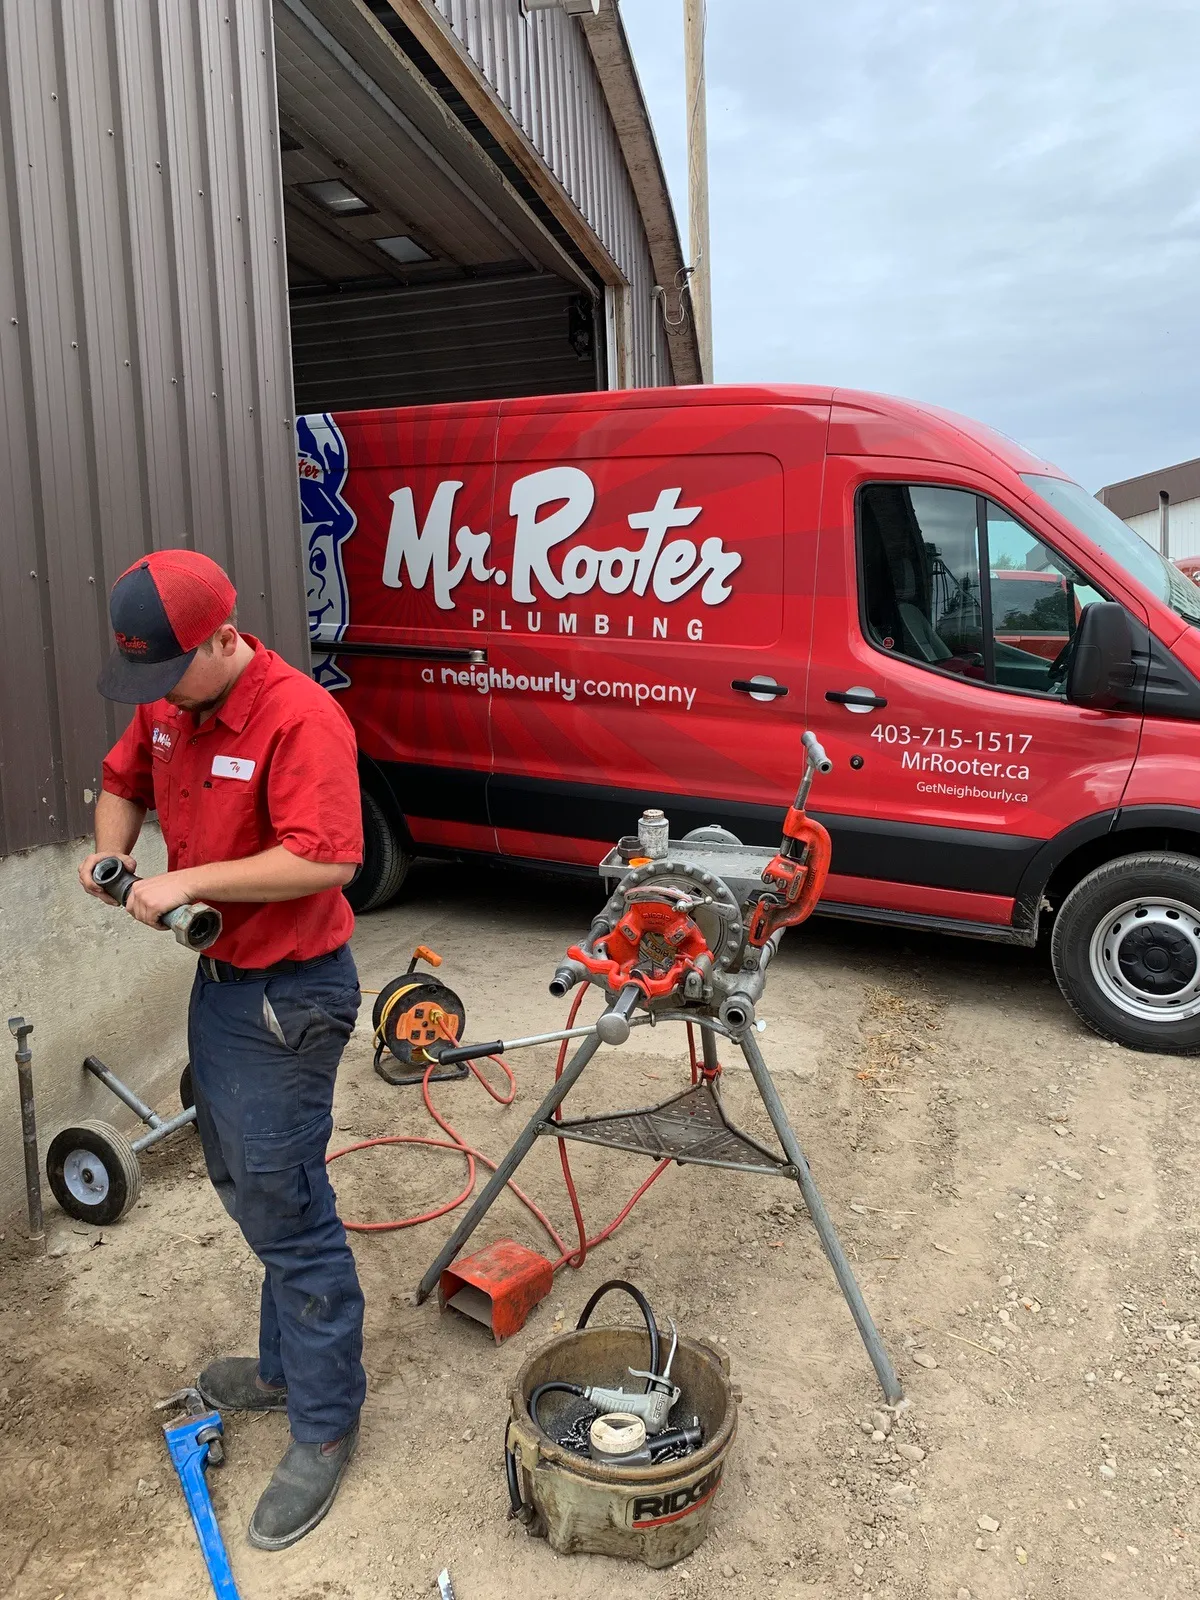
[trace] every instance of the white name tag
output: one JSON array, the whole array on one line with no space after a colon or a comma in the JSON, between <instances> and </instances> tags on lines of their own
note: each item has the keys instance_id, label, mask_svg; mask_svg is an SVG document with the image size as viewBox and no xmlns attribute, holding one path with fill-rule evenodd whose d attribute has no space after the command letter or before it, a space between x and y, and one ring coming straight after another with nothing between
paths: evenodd
<instances>
[{"instance_id":1,"label":"white name tag","mask_svg":"<svg viewBox=\"0 0 1200 1600\"><path fill-rule=\"evenodd\" d=\"M221 755L213 757L211 772L213 776L218 776L246 781L252 778L256 765L255 760Z\"/></svg>"}]
</instances>

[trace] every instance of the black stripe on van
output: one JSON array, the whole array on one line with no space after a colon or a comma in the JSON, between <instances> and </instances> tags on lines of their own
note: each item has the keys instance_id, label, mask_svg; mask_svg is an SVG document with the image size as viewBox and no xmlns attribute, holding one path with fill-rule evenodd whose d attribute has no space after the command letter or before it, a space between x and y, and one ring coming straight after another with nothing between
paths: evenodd
<instances>
[{"instance_id":1,"label":"black stripe on van","mask_svg":"<svg viewBox=\"0 0 1200 1600\"><path fill-rule=\"evenodd\" d=\"M401 809L408 814L565 837L610 841L635 831L641 810L658 805L668 812L676 835L706 824L721 824L749 844L771 847L779 844L784 811L773 806L503 774L491 776L463 770L381 763ZM813 812L830 831L833 842L833 870L839 874L957 891L1015 897L1021 878L1046 841L1026 836Z\"/></svg>"}]
</instances>

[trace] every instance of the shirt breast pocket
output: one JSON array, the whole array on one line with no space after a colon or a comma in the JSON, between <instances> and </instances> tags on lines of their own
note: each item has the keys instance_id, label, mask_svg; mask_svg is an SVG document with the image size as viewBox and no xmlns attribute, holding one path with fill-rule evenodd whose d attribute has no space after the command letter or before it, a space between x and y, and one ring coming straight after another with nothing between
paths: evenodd
<instances>
[{"instance_id":1,"label":"shirt breast pocket","mask_svg":"<svg viewBox=\"0 0 1200 1600\"><path fill-rule=\"evenodd\" d=\"M256 854L270 845L266 823L261 813L258 786L236 780L215 778L207 781L201 792L194 860L199 863L240 859Z\"/></svg>"}]
</instances>

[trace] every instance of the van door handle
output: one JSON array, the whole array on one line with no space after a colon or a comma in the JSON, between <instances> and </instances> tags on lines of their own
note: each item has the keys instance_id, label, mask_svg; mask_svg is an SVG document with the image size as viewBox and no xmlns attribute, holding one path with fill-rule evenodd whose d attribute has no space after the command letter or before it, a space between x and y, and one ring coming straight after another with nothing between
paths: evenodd
<instances>
[{"instance_id":1,"label":"van door handle","mask_svg":"<svg viewBox=\"0 0 1200 1600\"><path fill-rule=\"evenodd\" d=\"M881 709L887 706L886 698L876 695L869 688L853 687L846 691L826 691L825 696L826 701L845 705L847 709L856 712Z\"/></svg>"},{"instance_id":2,"label":"van door handle","mask_svg":"<svg viewBox=\"0 0 1200 1600\"><path fill-rule=\"evenodd\" d=\"M733 680L731 684L732 689L763 699L787 697L789 691L788 687L765 678L755 678L748 680Z\"/></svg>"}]
</instances>

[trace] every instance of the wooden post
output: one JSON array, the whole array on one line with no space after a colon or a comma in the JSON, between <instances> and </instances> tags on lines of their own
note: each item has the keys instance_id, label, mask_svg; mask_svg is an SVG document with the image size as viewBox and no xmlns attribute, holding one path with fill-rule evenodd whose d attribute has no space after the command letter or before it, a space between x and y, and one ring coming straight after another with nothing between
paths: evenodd
<instances>
[{"instance_id":1,"label":"wooden post","mask_svg":"<svg viewBox=\"0 0 1200 1600\"><path fill-rule=\"evenodd\" d=\"M706 0L683 0L684 11L690 261L693 270L691 278L691 298L697 333L703 382L713 382L713 364L705 76L705 46Z\"/></svg>"}]
</instances>

